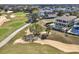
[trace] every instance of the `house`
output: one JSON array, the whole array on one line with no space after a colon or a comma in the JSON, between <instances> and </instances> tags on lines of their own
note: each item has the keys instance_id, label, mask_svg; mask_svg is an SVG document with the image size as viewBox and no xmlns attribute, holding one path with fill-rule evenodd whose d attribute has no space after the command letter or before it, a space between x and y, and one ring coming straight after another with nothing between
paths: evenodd
<instances>
[{"instance_id":1,"label":"house","mask_svg":"<svg viewBox=\"0 0 79 59\"><path fill-rule=\"evenodd\" d=\"M46 19L50 19L58 17L57 16L57 14L53 12L44 12L44 13L43 17L41 14L42 18Z\"/></svg>"},{"instance_id":2,"label":"house","mask_svg":"<svg viewBox=\"0 0 79 59\"><path fill-rule=\"evenodd\" d=\"M41 17L46 19L53 18L57 17L57 13L53 12L52 8L43 8L39 10L39 13Z\"/></svg>"},{"instance_id":3,"label":"house","mask_svg":"<svg viewBox=\"0 0 79 59\"><path fill-rule=\"evenodd\" d=\"M55 18L55 20L53 28L58 30L63 31L66 29L69 29L72 25L73 27L74 21L77 17L75 16L63 15L63 16Z\"/></svg>"},{"instance_id":4,"label":"house","mask_svg":"<svg viewBox=\"0 0 79 59\"><path fill-rule=\"evenodd\" d=\"M56 8L56 11L62 11L60 10L65 11L66 9L67 8L62 8L58 7L60 8Z\"/></svg>"}]
</instances>

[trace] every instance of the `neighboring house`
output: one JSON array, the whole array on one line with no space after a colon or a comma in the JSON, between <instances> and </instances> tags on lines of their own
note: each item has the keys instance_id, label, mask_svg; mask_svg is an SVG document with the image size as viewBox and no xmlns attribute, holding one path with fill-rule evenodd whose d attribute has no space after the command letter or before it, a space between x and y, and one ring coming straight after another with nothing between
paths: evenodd
<instances>
[{"instance_id":1,"label":"neighboring house","mask_svg":"<svg viewBox=\"0 0 79 59\"><path fill-rule=\"evenodd\" d=\"M52 12L44 12L43 16L42 14L41 17L45 19L49 19L57 17L57 14Z\"/></svg>"},{"instance_id":2,"label":"neighboring house","mask_svg":"<svg viewBox=\"0 0 79 59\"><path fill-rule=\"evenodd\" d=\"M54 11L50 8L43 8L39 10L39 13L42 18L47 18L45 19L53 18L57 17L57 13L53 12Z\"/></svg>"},{"instance_id":3,"label":"neighboring house","mask_svg":"<svg viewBox=\"0 0 79 59\"><path fill-rule=\"evenodd\" d=\"M56 11L62 11L60 10L64 11L67 9L65 8L56 8Z\"/></svg>"},{"instance_id":4,"label":"neighboring house","mask_svg":"<svg viewBox=\"0 0 79 59\"><path fill-rule=\"evenodd\" d=\"M66 15L59 17L55 18L55 20L53 28L58 30L63 31L66 29L68 29L74 24L74 20L78 17L74 16L71 16Z\"/></svg>"},{"instance_id":5,"label":"neighboring house","mask_svg":"<svg viewBox=\"0 0 79 59\"><path fill-rule=\"evenodd\" d=\"M69 33L77 35L79 35L79 18L77 18L76 20L75 18L74 25L68 32Z\"/></svg>"}]
</instances>

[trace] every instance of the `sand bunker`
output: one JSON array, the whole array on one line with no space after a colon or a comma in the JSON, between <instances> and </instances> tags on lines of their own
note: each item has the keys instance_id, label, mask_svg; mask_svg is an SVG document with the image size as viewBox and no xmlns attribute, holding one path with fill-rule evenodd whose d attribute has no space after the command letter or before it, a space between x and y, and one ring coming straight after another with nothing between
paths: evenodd
<instances>
[{"instance_id":1,"label":"sand bunker","mask_svg":"<svg viewBox=\"0 0 79 59\"><path fill-rule=\"evenodd\" d=\"M0 16L0 26L4 24L6 22L11 20L9 19L7 19L6 16Z\"/></svg>"},{"instance_id":2,"label":"sand bunker","mask_svg":"<svg viewBox=\"0 0 79 59\"><path fill-rule=\"evenodd\" d=\"M13 44L15 45L16 44L21 44L30 43L23 40L21 38L16 40L15 41Z\"/></svg>"},{"instance_id":3,"label":"sand bunker","mask_svg":"<svg viewBox=\"0 0 79 59\"><path fill-rule=\"evenodd\" d=\"M16 17L15 14L13 14L9 16L11 17L9 18L15 18Z\"/></svg>"},{"instance_id":4,"label":"sand bunker","mask_svg":"<svg viewBox=\"0 0 79 59\"><path fill-rule=\"evenodd\" d=\"M67 52L79 52L79 45L71 44L67 44L56 41L52 40L36 40L38 41L34 41L34 43L46 44L56 48L62 51ZM31 43L26 41L25 41L20 38L21 39L17 39L13 44L22 44Z\"/></svg>"},{"instance_id":5,"label":"sand bunker","mask_svg":"<svg viewBox=\"0 0 79 59\"><path fill-rule=\"evenodd\" d=\"M62 51L67 52L79 52L79 45L71 44L67 44L56 41L52 40L41 40L39 41L35 41L35 43L46 44L56 48Z\"/></svg>"}]
</instances>

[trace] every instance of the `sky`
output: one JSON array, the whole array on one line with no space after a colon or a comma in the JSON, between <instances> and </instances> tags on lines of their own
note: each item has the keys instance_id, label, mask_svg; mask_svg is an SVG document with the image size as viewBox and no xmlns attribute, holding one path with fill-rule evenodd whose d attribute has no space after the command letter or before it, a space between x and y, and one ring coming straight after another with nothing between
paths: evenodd
<instances>
[{"instance_id":1,"label":"sky","mask_svg":"<svg viewBox=\"0 0 79 59\"><path fill-rule=\"evenodd\" d=\"M0 4L25 4L26 2L26 0L0 0Z\"/></svg>"},{"instance_id":2,"label":"sky","mask_svg":"<svg viewBox=\"0 0 79 59\"><path fill-rule=\"evenodd\" d=\"M79 4L79 0L0 0L0 4Z\"/></svg>"}]
</instances>

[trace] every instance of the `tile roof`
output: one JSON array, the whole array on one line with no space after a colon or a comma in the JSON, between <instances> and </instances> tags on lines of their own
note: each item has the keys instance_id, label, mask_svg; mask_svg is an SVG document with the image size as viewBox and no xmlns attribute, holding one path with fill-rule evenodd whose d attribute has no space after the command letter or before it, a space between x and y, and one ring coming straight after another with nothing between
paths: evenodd
<instances>
[{"instance_id":1,"label":"tile roof","mask_svg":"<svg viewBox=\"0 0 79 59\"><path fill-rule=\"evenodd\" d=\"M65 20L70 21L77 18L76 16L69 16L63 15L65 16L58 17L55 19Z\"/></svg>"}]
</instances>

